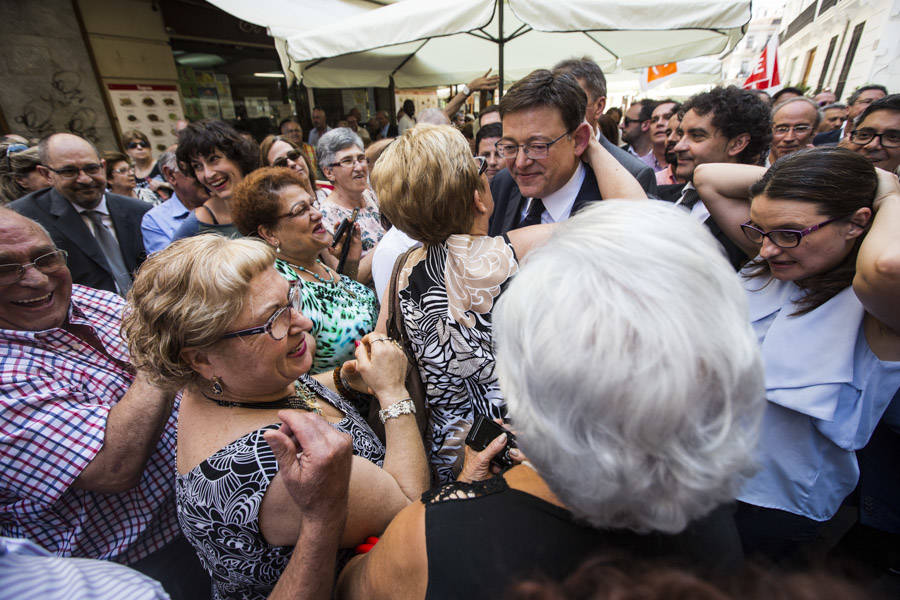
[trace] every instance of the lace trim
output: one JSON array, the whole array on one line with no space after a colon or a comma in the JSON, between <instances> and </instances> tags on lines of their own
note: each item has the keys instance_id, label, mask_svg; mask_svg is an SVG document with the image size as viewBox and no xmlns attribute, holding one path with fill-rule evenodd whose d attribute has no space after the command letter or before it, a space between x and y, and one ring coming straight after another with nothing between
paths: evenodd
<instances>
[{"instance_id":1,"label":"lace trim","mask_svg":"<svg viewBox=\"0 0 900 600\"><path fill-rule=\"evenodd\" d=\"M461 501L490 495L506 491L508 486L502 474L486 480L468 483L455 481L427 491L421 497L422 502L426 505L452 501Z\"/></svg>"}]
</instances>

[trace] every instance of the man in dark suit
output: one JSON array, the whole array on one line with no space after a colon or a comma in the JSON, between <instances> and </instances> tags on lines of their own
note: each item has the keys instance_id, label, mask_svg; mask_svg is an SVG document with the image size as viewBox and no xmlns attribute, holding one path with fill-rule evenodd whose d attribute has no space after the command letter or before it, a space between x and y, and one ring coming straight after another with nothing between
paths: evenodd
<instances>
[{"instance_id":1,"label":"man in dark suit","mask_svg":"<svg viewBox=\"0 0 900 600\"><path fill-rule=\"evenodd\" d=\"M488 233L493 236L524 226L563 221L587 203L602 200L601 189L616 195L622 188L617 186L622 177L615 174L621 167L610 154L594 141L590 125L584 120L586 96L571 74L536 70L512 86L500 103L503 136L496 146L507 167L494 177L491 186L494 208ZM590 165L583 162L583 157L590 146L600 162L609 165L609 173L594 173ZM629 175L622 173L640 194L639 186Z\"/></svg>"},{"instance_id":2,"label":"man in dark suit","mask_svg":"<svg viewBox=\"0 0 900 600\"><path fill-rule=\"evenodd\" d=\"M57 247L68 252L68 264L74 283L118 293L124 296L131 285L131 276L146 256L140 231L142 217L152 206L146 202L106 192L106 180L104 164L94 146L85 139L65 132L49 136L39 143L39 152L42 164L38 168L51 182L50 188L34 192L10 204L10 208L40 223L50 234Z\"/></svg>"},{"instance_id":3,"label":"man in dark suit","mask_svg":"<svg viewBox=\"0 0 900 600\"><path fill-rule=\"evenodd\" d=\"M594 61L587 57L568 59L557 64L553 69L554 73L567 73L572 74L588 98L584 118L591 126L597 139L606 150L635 177L648 196L655 196L657 191L657 184L654 171L640 159L612 143L603 135L599 127L599 117L604 114L607 89L606 80L601 68Z\"/></svg>"},{"instance_id":4,"label":"man in dark suit","mask_svg":"<svg viewBox=\"0 0 900 600\"><path fill-rule=\"evenodd\" d=\"M827 146L839 144L844 139L848 138L855 125L858 118L869 105L875 101L887 96L887 90L884 86L876 84L867 84L855 89L848 99L848 117L839 129L819 134L813 137L813 145L818 146L823 145Z\"/></svg>"},{"instance_id":5,"label":"man in dark suit","mask_svg":"<svg viewBox=\"0 0 900 600\"><path fill-rule=\"evenodd\" d=\"M768 145L771 138L771 122L770 109L754 92L730 86L717 88L692 96L682 107L683 116L679 129L680 139L673 149L677 157L675 175L680 179L687 179L679 194L676 186L666 186L660 199L672 201L690 211L693 216L705 224L724 248L731 263L737 269L748 257L723 233L700 199L692 183L695 167L707 163L730 163L757 164L760 155Z\"/></svg>"}]
</instances>

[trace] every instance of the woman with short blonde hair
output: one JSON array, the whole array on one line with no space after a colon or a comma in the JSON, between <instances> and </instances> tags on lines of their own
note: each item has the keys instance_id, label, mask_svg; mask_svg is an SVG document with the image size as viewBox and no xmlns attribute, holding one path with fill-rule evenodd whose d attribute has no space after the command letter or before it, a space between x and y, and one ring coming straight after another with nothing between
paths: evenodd
<instances>
[{"instance_id":1,"label":"woman with short blonde hair","mask_svg":"<svg viewBox=\"0 0 900 600\"><path fill-rule=\"evenodd\" d=\"M130 292L123 327L133 365L146 370L153 381L174 387L185 386L178 410L176 498L180 526L214 580L216 598L267 598L289 561L299 536L300 510L289 493L264 433L278 428L279 410L314 412L352 439L354 451L347 518L340 547L348 548L382 532L394 515L428 488L427 466L419 432L403 382L406 370L404 354L382 334L363 337L353 360L343 365L344 378L375 393L386 429L383 445L349 401L329 386L331 374L319 381L308 375L315 349L310 320L300 311L300 282L289 283L273 269L275 252L262 241L202 235L180 240L150 257L141 267Z\"/></svg>"}]
</instances>

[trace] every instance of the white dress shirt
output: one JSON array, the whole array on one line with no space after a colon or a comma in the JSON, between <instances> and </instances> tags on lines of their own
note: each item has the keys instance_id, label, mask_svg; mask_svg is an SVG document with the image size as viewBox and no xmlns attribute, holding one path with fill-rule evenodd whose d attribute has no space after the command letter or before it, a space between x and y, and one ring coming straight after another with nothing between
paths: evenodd
<instances>
[{"instance_id":1,"label":"white dress shirt","mask_svg":"<svg viewBox=\"0 0 900 600\"><path fill-rule=\"evenodd\" d=\"M583 163L579 161L576 169L569 181L558 190L542 198L545 209L541 216L541 224L557 223L568 219L576 198L585 178L585 168ZM529 198L529 202L525 207L521 216L522 220L528 214L528 210L533 199Z\"/></svg>"}]
</instances>

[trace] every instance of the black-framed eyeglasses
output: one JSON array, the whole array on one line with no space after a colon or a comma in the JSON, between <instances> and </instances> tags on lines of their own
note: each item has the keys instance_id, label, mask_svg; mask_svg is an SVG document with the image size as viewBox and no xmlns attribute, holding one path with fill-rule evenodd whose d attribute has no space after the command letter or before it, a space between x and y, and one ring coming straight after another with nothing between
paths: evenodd
<instances>
[{"instance_id":1,"label":"black-framed eyeglasses","mask_svg":"<svg viewBox=\"0 0 900 600\"><path fill-rule=\"evenodd\" d=\"M793 248L799 245L803 237L831 223L847 218L848 217L836 217L802 230L781 229L777 229L766 232L752 225L750 221L740 225L746 237L752 242L757 244L762 243L764 237L768 237L773 244L781 248Z\"/></svg>"},{"instance_id":2,"label":"black-framed eyeglasses","mask_svg":"<svg viewBox=\"0 0 900 600\"><path fill-rule=\"evenodd\" d=\"M534 160L538 160L547 158L549 154L549 150L552 145L571 133L571 131L566 131L558 137L549 142L531 142L524 144L514 144L502 141L498 141L495 145L495 147L500 156L506 159L514 159L518 154L519 148L522 148L527 158Z\"/></svg>"},{"instance_id":3,"label":"black-framed eyeglasses","mask_svg":"<svg viewBox=\"0 0 900 600\"><path fill-rule=\"evenodd\" d=\"M358 163L364 165L368 165L368 158L362 154L355 157L346 157L339 161L330 164L329 166L334 167L341 167L350 168L354 167Z\"/></svg>"},{"instance_id":4,"label":"black-framed eyeglasses","mask_svg":"<svg viewBox=\"0 0 900 600\"><path fill-rule=\"evenodd\" d=\"M285 155L278 158L273 161L272 166L277 167L288 167L288 161L296 162L300 159L301 155L298 151L291 149L293 150L288 151Z\"/></svg>"},{"instance_id":5,"label":"black-framed eyeglasses","mask_svg":"<svg viewBox=\"0 0 900 600\"><path fill-rule=\"evenodd\" d=\"M272 339L277 341L283 339L287 334L290 328L292 317L291 310L301 312L302 297L300 280L297 280L291 284L288 294L288 300L287 304L277 309L263 326L254 327L224 334L221 339L225 339L239 337L268 333Z\"/></svg>"},{"instance_id":6,"label":"black-framed eyeglasses","mask_svg":"<svg viewBox=\"0 0 900 600\"><path fill-rule=\"evenodd\" d=\"M900 147L900 130L888 130L881 133L876 133L874 129L865 128L852 131L850 135L850 141L856 144L865 145L871 142L873 139L878 138L882 147L889 148L895 148Z\"/></svg>"},{"instance_id":7,"label":"black-framed eyeglasses","mask_svg":"<svg viewBox=\"0 0 900 600\"><path fill-rule=\"evenodd\" d=\"M289 212L277 215L278 220L285 218L296 218L306 216L312 208L320 212L320 205L318 200L314 199L311 203L301 202L294 204Z\"/></svg>"},{"instance_id":8,"label":"black-framed eyeglasses","mask_svg":"<svg viewBox=\"0 0 900 600\"><path fill-rule=\"evenodd\" d=\"M478 166L478 177L482 176L486 171L488 166L487 159L482 156L474 156L473 158Z\"/></svg>"},{"instance_id":9,"label":"black-framed eyeglasses","mask_svg":"<svg viewBox=\"0 0 900 600\"><path fill-rule=\"evenodd\" d=\"M21 264L8 264L0 265L0 285L4 286L13 284L24 278L27 267L32 266L42 273L47 274L51 274L57 271L66 265L67 252L63 250L55 250L55 251L39 256L29 263Z\"/></svg>"},{"instance_id":10,"label":"black-framed eyeglasses","mask_svg":"<svg viewBox=\"0 0 900 600\"><path fill-rule=\"evenodd\" d=\"M633 119L626 116L624 116L623 119L623 126L626 127L633 123L638 123L643 122L639 119Z\"/></svg>"},{"instance_id":11,"label":"black-framed eyeglasses","mask_svg":"<svg viewBox=\"0 0 900 600\"><path fill-rule=\"evenodd\" d=\"M86 175L91 176L96 175L102 171L104 165L97 163L91 163L82 167L69 166L57 169L47 166L48 169L66 179L73 179L77 177L82 170Z\"/></svg>"},{"instance_id":12,"label":"black-framed eyeglasses","mask_svg":"<svg viewBox=\"0 0 900 600\"><path fill-rule=\"evenodd\" d=\"M127 149L150 148L150 144L142 141L135 141L127 144Z\"/></svg>"}]
</instances>

